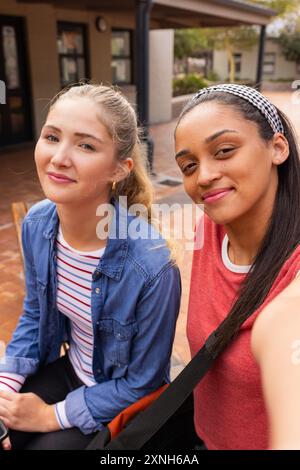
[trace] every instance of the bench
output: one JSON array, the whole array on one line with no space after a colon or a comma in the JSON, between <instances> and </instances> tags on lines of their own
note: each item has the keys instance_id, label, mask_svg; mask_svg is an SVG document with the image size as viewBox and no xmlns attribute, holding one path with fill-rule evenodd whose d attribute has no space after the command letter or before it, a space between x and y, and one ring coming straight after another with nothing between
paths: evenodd
<instances>
[{"instance_id":1,"label":"bench","mask_svg":"<svg viewBox=\"0 0 300 470\"><path fill-rule=\"evenodd\" d=\"M11 205L12 213L17 235L18 245L21 256L22 257L23 265L24 267L24 257L22 243L21 230L22 226L22 222L27 212L32 204L29 204L22 201L18 202L13 202Z\"/></svg>"}]
</instances>

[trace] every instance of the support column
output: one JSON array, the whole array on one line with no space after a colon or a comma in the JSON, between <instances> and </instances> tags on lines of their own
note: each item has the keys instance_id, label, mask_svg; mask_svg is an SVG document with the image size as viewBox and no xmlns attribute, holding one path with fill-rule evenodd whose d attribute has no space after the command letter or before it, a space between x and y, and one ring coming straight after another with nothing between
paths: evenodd
<instances>
[{"instance_id":1,"label":"support column","mask_svg":"<svg viewBox=\"0 0 300 470\"><path fill-rule=\"evenodd\" d=\"M149 28L152 5L153 5L153 0L136 0L136 33L135 37L136 63L136 78L137 100L137 106L139 123L143 130L143 140L147 147L147 152L149 168L152 173L153 165L153 142L149 135Z\"/></svg>"},{"instance_id":2,"label":"support column","mask_svg":"<svg viewBox=\"0 0 300 470\"><path fill-rule=\"evenodd\" d=\"M266 27L265 25L261 26L261 27L259 43L259 48L258 59L257 68L256 83L256 87L259 91L261 88L262 81L263 75L264 53L265 47Z\"/></svg>"}]
</instances>

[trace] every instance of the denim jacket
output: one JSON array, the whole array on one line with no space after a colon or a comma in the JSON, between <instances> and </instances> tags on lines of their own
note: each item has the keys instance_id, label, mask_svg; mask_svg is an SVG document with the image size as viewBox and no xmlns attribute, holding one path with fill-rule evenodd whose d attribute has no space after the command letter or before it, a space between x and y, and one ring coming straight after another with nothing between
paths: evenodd
<instances>
[{"instance_id":1,"label":"denim jacket","mask_svg":"<svg viewBox=\"0 0 300 470\"><path fill-rule=\"evenodd\" d=\"M83 385L66 396L66 414L70 423L86 434L102 429L103 422L108 422L122 410L143 396L153 391L169 379L170 358L180 304L181 286L179 270L170 258L170 253L163 238L144 220L139 221L142 233L151 233L152 237L134 239L128 235L120 237L120 230L127 229L134 218L121 204L113 201L114 208L113 225L117 236L108 238L106 248L93 275L91 301L91 311L94 336L93 371L96 384L89 387ZM68 340L70 332L69 320L58 311L56 304L56 256L55 243L59 222L56 205L47 199L33 206L25 217L22 228L22 238L25 262L26 280L26 293L24 301L24 310L5 355L0 362L0 372L11 372L27 376L35 373L40 366L55 361L59 356L62 342Z\"/></svg>"}]
</instances>

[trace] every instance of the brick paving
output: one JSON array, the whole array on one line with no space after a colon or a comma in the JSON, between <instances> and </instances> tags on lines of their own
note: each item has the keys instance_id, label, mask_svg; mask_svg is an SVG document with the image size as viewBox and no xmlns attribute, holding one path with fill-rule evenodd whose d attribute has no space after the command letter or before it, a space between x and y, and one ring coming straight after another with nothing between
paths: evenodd
<instances>
[{"instance_id":1,"label":"brick paving","mask_svg":"<svg viewBox=\"0 0 300 470\"><path fill-rule=\"evenodd\" d=\"M22 309L22 304L24 292L24 283L21 260L11 213L11 203L18 200L31 201L37 200L43 197L37 178L33 158L33 146L28 146L25 148L7 152L0 151L0 160L1 164L0 181L1 194L0 203L0 341L8 342L14 329ZM170 203L187 203L188 199L184 192L182 184L174 187L165 186L159 183L160 179L168 178L181 180L181 175L174 161L174 150L173 137L176 121L152 126L151 133L155 144L154 169L156 175L153 179L156 201ZM178 263L181 271L183 292L180 313L178 321L172 359L173 365L173 377L189 359L189 350L185 334L191 262L193 252L185 250L185 238L179 240L180 254ZM270 92L266 94L271 100L275 104L289 116L295 127L298 137L300 137L300 108L298 103L292 103L290 92Z\"/></svg>"}]
</instances>

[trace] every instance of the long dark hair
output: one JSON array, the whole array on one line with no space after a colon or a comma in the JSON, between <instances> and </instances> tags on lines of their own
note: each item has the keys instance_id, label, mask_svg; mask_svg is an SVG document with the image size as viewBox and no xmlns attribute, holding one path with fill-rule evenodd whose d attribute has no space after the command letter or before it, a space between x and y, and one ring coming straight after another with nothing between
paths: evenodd
<instances>
[{"instance_id":1,"label":"long dark hair","mask_svg":"<svg viewBox=\"0 0 300 470\"><path fill-rule=\"evenodd\" d=\"M238 332L245 320L261 306L269 292L275 279L284 263L299 244L300 238L300 168L299 153L294 132L291 124L283 112L276 108L284 127L284 134L289 144L289 156L284 163L278 166L278 187L271 217L263 240L250 270L240 287L238 295L227 316L218 328L216 334L216 340L212 348L211 353L216 354L223 349ZM232 94L221 92L211 92L201 96L196 100L189 102L182 111L177 126L185 114L201 103L215 101L221 104L230 106L237 110L245 119L255 122L258 128L260 137L266 141L270 141L274 134L267 119L257 108L247 101Z\"/></svg>"}]
</instances>

